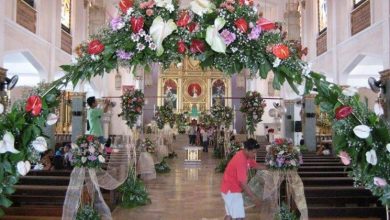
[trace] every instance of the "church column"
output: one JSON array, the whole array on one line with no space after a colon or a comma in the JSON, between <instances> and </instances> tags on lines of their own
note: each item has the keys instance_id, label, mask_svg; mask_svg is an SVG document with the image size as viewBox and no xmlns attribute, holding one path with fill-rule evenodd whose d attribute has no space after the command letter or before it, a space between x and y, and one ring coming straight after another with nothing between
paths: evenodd
<instances>
[{"instance_id":1,"label":"church column","mask_svg":"<svg viewBox=\"0 0 390 220\"><path fill-rule=\"evenodd\" d=\"M5 50L4 46L5 36L5 19L6 15L5 10L5 1L7 0L0 0L0 14L3 16L0 16L0 66L2 66L4 65L3 60L3 58Z\"/></svg>"},{"instance_id":2,"label":"church column","mask_svg":"<svg viewBox=\"0 0 390 220\"><path fill-rule=\"evenodd\" d=\"M316 106L314 102L315 95L312 94L304 96L304 124L303 135L305 144L309 151L316 151Z\"/></svg>"},{"instance_id":3,"label":"church column","mask_svg":"<svg viewBox=\"0 0 390 220\"><path fill-rule=\"evenodd\" d=\"M390 35L390 1L384 1L382 2L383 6L383 15L384 19L383 24L383 48L384 48L383 52L383 56L384 60L383 65L384 69L389 69L390 67L390 41L389 43Z\"/></svg>"},{"instance_id":4,"label":"church column","mask_svg":"<svg viewBox=\"0 0 390 220\"><path fill-rule=\"evenodd\" d=\"M294 139L293 127L294 119L294 100L285 100L284 103L286 109L286 113L284 117L284 136L285 138Z\"/></svg>"},{"instance_id":5,"label":"church column","mask_svg":"<svg viewBox=\"0 0 390 220\"><path fill-rule=\"evenodd\" d=\"M385 70L378 73L380 73L380 80L384 86L386 88L384 94L383 92L384 102L384 107L383 105L384 110L384 114L387 121L390 121L390 90L389 92L390 86L390 69Z\"/></svg>"},{"instance_id":6,"label":"church column","mask_svg":"<svg viewBox=\"0 0 390 220\"><path fill-rule=\"evenodd\" d=\"M75 142L78 136L83 135L85 132L85 106L84 102L86 94L87 93L73 93L71 102L72 108L72 142Z\"/></svg>"}]
</instances>

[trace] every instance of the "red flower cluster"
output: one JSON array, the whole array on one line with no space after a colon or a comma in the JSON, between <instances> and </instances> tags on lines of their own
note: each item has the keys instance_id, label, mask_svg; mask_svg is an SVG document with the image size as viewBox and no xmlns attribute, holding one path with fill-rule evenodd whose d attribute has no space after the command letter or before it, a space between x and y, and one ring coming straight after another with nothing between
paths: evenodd
<instances>
[{"instance_id":1,"label":"red flower cluster","mask_svg":"<svg viewBox=\"0 0 390 220\"><path fill-rule=\"evenodd\" d=\"M132 17L130 21L132 30L133 33L137 33L143 29L144 23L144 18L142 17Z\"/></svg>"},{"instance_id":2,"label":"red flower cluster","mask_svg":"<svg viewBox=\"0 0 390 220\"><path fill-rule=\"evenodd\" d=\"M100 40L94 40L90 42L88 46L88 53L91 55L95 55L99 54L104 51L105 47L101 42Z\"/></svg>"},{"instance_id":3,"label":"red flower cluster","mask_svg":"<svg viewBox=\"0 0 390 220\"><path fill-rule=\"evenodd\" d=\"M129 8L133 7L133 0L121 0L119 3L119 8L120 8L122 12L126 14Z\"/></svg>"},{"instance_id":4,"label":"red flower cluster","mask_svg":"<svg viewBox=\"0 0 390 220\"><path fill-rule=\"evenodd\" d=\"M178 21L176 23L178 27L186 27L189 23L191 20L191 18L188 11L185 10L180 13Z\"/></svg>"},{"instance_id":5,"label":"red flower cluster","mask_svg":"<svg viewBox=\"0 0 390 220\"><path fill-rule=\"evenodd\" d=\"M205 52L206 46L204 42L204 41L197 39L193 39L191 42L190 51L193 53L201 53Z\"/></svg>"},{"instance_id":6,"label":"red flower cluster","mask_svg":"<svg viewBox=\"0 0 390 220\"><path fill-rule=\"evenodd\" d=\"M179 41L177 45L178 47L178 53L183 54L185 54L187 50L186 46L184 41Z\"/></svg>"},{"instance_id":7,"label":"red flower cluster","mask_svg":"<svg viewBox=\"0 0 390 220\"><path fill-rule=\"evenodd\" d=\"M274 139L275 144L278 145L282 145L284 143L284 139L280 138L275 138L277 139Z\"/></svg>"},{"instance_id":8,"label":"red flower cluster","mask_svg":"<svg viewBox=\"0 0 390 220\"><path fill-rule=\"evenodd\" d=\"M88 135L86 139L87 139L88 142L93 142L94 140L94 136L92 135Z\"/></svg>"},{"instance_id":9,"label":"red flower cluster","mask_svg":"<svg viewBox=\"0 0 390 220\"><path fill-rule=\"evenodd\" d=\"M286 45L282 44L278 44L278 45L273 46L272 51L274 55L280 59L286 59L288 58L290 54L289 49Z\"/></svg>"},{"instance_id":10,"label":"red flower cluster","mask_svg":"<svg viewBox=\"0 0 390 220\"><path fill-rule=\"evenodd\" d=\"M266 19L261 17L257 22L256 22L258 26L260 26L262 31L267 31L271 30L276 29L276 27L275 23L272 22Z\"/></svg>"},{"instance_id":11,"label":"red flower cluster","mask_svg":"<svg viewBox=\"0 0 390 220\"><path fill-rule=\"evenodd\" d=\"M239 30L244 33L246 33L248 29L248 24L246 20L244 19L246 18L240 18L236 20L235 23L235 27Z\"/></svg>"},{"instance_id":12,"label":"red flower cluster","mask_svg":"<svg viewBox=\"0 0 390 220\"><path fill-rule=\"evenodd\" d=\"M341 106L337 108L335 112L336 114L335 116L337 120L339 120L343 119L347 117L351 114L352 114L353 110L353 108L349 106Z\"/></svg>"},{"instance_id":13,"label":"red flower cluster","mask_svg":"<svg viewBox=\"0 0 390 220\"><path fill-rule=\"evenodd\" d=\"M27 100L26 104L25 109L26 112L30 112L34 117L39 116L40 112L41 114L42 106L42 102L41 97L37 96L30 96Z\"/></svg>"}]
</instances>

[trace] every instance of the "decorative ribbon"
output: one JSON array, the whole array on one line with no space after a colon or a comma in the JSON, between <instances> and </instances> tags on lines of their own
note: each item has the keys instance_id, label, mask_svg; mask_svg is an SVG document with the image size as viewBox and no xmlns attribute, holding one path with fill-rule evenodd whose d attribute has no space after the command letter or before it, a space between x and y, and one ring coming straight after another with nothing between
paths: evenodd
<instances>
[{"instance_id":1,"label":"decorative ribbon","mask_svg":"<svg viewBox=\"0 0 390 220\"><path fill-rule=\"evenodd\" d=\"M266 171L258 171L256 175L251 179L248 185L254 193L257 196L262 199L261 214L260 213L261 219L274 219L275 215L279 212L280 208L280 186L283 181L286 180L286 186L287 204L290 208L291 197L292 198L300 212L300 220L308 220L308 211L305 197L304 192L304 187L301 179L298 174L296 170L278 171L264 170ZM247 197L245 199L246 204L253 206L253 205Z\"/></svg>"}]
</instances>

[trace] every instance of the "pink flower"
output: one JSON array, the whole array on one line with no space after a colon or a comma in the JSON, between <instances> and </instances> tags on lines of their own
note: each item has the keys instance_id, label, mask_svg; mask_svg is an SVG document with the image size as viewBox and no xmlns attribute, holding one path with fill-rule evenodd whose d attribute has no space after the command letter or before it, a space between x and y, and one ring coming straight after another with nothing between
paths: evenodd
<instances>
[{"instance_id":1,"label":"pink flower","mask_svg":"<svg viewBox=\"0 0 390 220\"><path fill-rule=\"evenodd\" d=\"M385 179L377 177L374 177L374 185L375 185L382 188L386 186L387 185L387 181Z\"/></svg>"},{"instance_id":2,"label":"pink flower","mask_svg":"<svg viewBox=\"0 0 390 220\"><path fill-rule=\"evenodd\" d=\"M154 13L153 9L147 9L146 11L146 15L150 17L150 15L151 17Z\"/></svg>"},{"instance_id":3,"label":"pink flower","mask_svg":"<svg viewBox=\"0 0 390 220\"><path fill-rule=\"evenodd\" d=\"M221 37L223 38L224 42L227 46L234 42L236 39L236 35L228 30L226 29L224 29L221 33Z\"/></svg>"},{"instance_id":4,"label":"pink flower","mask_svg":"<svg viewBox=\"0 0 390 220\"><path fill-rule=\"evenodd\" d=\"M340 157L341 160L344 165L349 165L351 161L351 158L348 153L344 151L340 151L338 157Z\"/></svg>"}]
</instances>

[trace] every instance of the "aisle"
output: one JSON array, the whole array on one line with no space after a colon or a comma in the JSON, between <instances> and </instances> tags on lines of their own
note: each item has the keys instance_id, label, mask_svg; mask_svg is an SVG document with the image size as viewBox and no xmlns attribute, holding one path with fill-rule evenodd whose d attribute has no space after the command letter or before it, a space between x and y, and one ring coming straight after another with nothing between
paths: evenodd
<instances>
[{"instance_id":1,"label":"aisle","mask_svg":"<svg viewBox=\"0 0 390 220\"><path fill-rule=\"evenodd\" d=\"M152 204L145 206L132 209L128 209L116 208L112 215L115 220L129 219L152 220L176 220L223 219L224 213L223 202L219 192L220 182L222 174L214 172L214 170L218 161L212 158L212 150L207 153L202 153L202 163L198 166L190 166L184 165L185 152L182 147L188 144L188 137L184 135L180 135L175 143L175 150L178 154L178 158L167 160L171 168L171 172L167 174L158 174L157 179L147 182L146 185L149 192Z\"/></svg>"}]
</instances>

